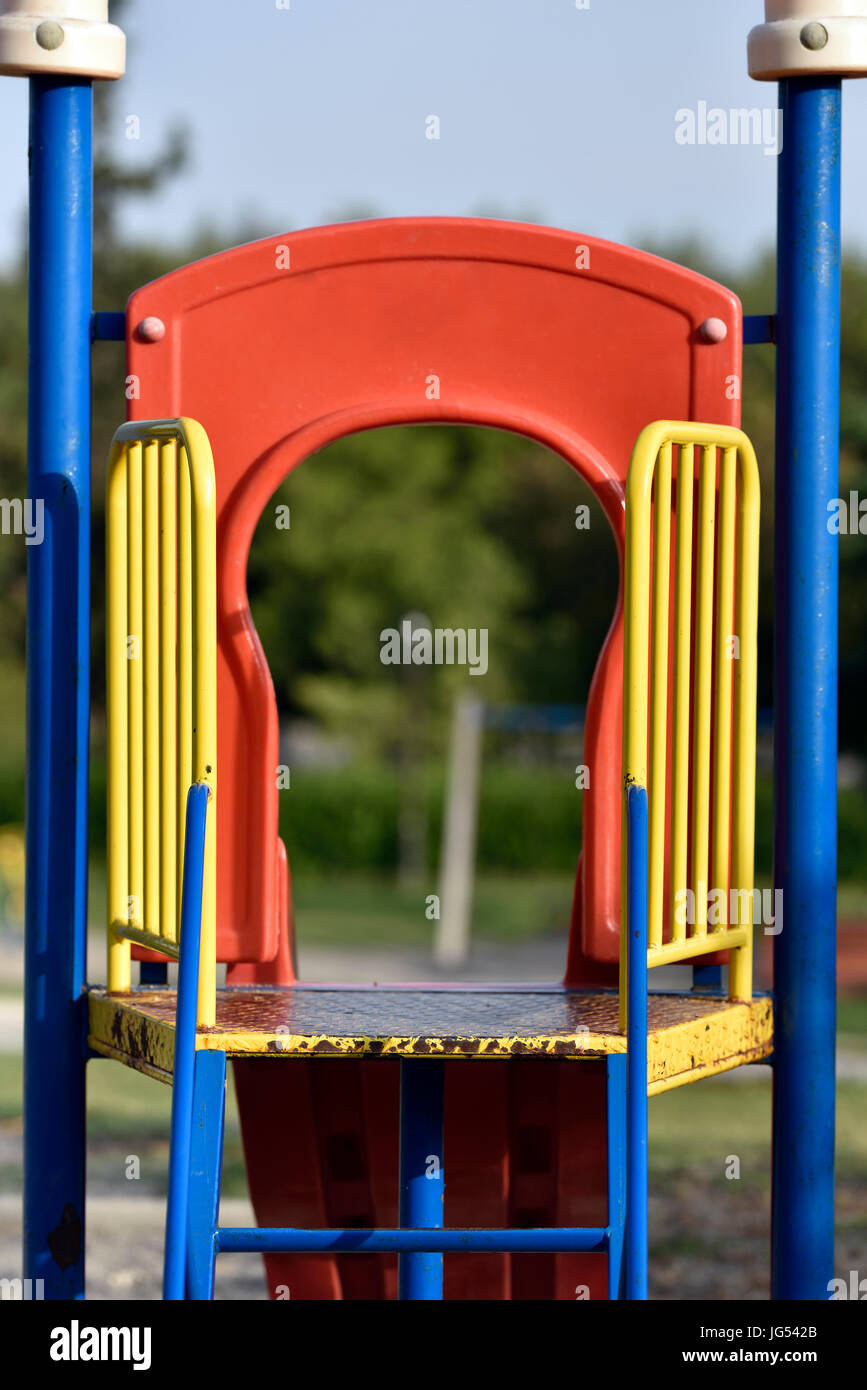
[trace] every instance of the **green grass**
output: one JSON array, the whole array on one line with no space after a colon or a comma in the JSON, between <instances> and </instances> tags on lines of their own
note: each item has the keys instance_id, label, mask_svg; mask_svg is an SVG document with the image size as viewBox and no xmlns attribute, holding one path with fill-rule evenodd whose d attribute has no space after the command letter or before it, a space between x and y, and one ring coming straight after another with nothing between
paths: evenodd
<instances>
[{"instance_id":1,"label":"green grass","mask_svg":"<svg viewBox=\"0 0 867 1390\"><path fill-rule=\"evenodd\" d=\"M23 1063L20 1057L6 1053L0 1053L0 1123L6 1123L20 1119L22 1105Z\"/></svg>"},{"instance_id":2,"label":"green grass","mask_svg":"<svg viewBox=\"0 0 867 1390\"><path fill-rule=\"evenodd\" d=\"M837 1020L838 1040L846 1045L867 1045L867 995L844 994L838 997L837 1008Z\"/></svg>"},{"instance_id":3,"label":"green grass","mask_svg":"<svg viewBox=\"0 0 867 1390\"><path fill-rule=\"evenodd\" d=\"M99 1181L116 1180L129 1153L142 1157L149 1187L162 1195L166 1189L172 1088L107 1059L94 1059L87 1067L88 1172ZM231 1073L227 1099L223 1190L226 1196L246 1196L246 1181L238 1113ZM22 1058L0 1052L0 1131L20 1133L23 1077ZM0 1190L20 1192L21 1170L7 1164L0 1168Z\"/></svg>"},{"instance_id":4,"label":"green grass","mask_svg":"<svg viewBox=\"0 0 867 1390\"><path fill-rule=\"evenodd\" d=\"M424 945L432 940L436 922L426 918L426 898L438 889L435 881L408 887L387 878L356 874L322 877L302 874L292 881L297 939L301 943L363 945ZM515 876L484 874L477 879L474 896L472 927L473 934L511 944L543 933L568 931L573 885L572 875Z\"/></svg>"},{"instance_id":5,"label":"green grass","mask_svg":"<svg viewBox=\"0 0 867 1390\"><path fill-rule=\"evenodd\" d=\"M23 737L25 710L25 697L26 679L23 665L4 660L0 664L0 718L4 730L20 732L22 737L5 737L0 746L0 771L24 769L25 757Z\"/></svg>"},{"instance_id":6,"label":"green grass","mask_svg":"<svg viewBox=\"0 0 867 1390\"><path fill-rule=\"evenodd\" d=\"M685 1086L652 1098L649 1105L651 1179L668 1179L685 1170L723 1177L726 1156L736 1154L741 1161L741 1179L764 1190L770 1181L771 1087L769 1083L709 1083ZM865 1085L846 1080L837 1085L837 1170L839 1178L862 1178L867 1168L867 1127L864 1123Z\"/></svg>"},{"instance_id":7,"label":"green grass","mask_svg":"<svg viewBox=\"0 0 867 1390\"><path fill-rule=\"evenodd\" d=\"M867 922L867 882L851 880L842 880L838 882L837 893L838 919L843 920Z\"/></svg>"}]
</instances>

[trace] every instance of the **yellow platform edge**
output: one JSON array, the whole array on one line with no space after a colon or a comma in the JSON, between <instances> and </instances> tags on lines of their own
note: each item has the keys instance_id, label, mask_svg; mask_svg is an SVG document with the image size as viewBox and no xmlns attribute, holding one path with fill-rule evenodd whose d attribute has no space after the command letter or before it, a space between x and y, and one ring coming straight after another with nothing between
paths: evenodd
<instances>
[{"instance_id":1,"label":"yellow platform edge","mask_svg":"<svg viewBox=\"0 0 867 1390\"><path fill-rule=\"evenodd\" d=\"M392 1058L433 1056L469 1060L535 1056L581 1061L626 1052L626 1039L621 1033L598 1033L428 1037L420 1036L368 1037L357 1035L227 1032L214 1027L197 1033L197 1049L224 1051L230 1056L260 1056L274 1058L349 1057ZM762 996L649 1032L648 1039L648 1095L654 1094L769 1057L773 1047L773 1011L771 998ZM173 1069L174 1025L148 1014L146 1004L135 1002L134 996L109 996L104 990L89 991L89 1046L93 1051L170 1084Z\"/></svg>"}]
</instances>

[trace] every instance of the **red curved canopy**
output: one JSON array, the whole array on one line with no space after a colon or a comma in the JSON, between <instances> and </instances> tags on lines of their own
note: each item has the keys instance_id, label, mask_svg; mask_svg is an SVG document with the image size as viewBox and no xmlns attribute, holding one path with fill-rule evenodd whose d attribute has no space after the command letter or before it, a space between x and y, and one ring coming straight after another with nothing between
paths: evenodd
<instances>
[{"instance_id":1,"label":"red curved canopy","mask_svg":"<svg viewBox=\"0 0 867 1390\"><path fill-rule=\"evenodd\" d=\"M560 453L587 481L603 505L622 556L624 481L632 444L644 424L661 417L739 424L741 308L733 293L699 275L641 252L567 231L485 220L401 219L337 225L270 237L184 267L136 291L127 310L128 372L138 380L138 397L129 402L131 419L192 415L204 425L212 442L217 477L219 652L218 942L221 960L270 961L286 928L285 857L278 846L278 722L273 687L245 594L247 560L254 528L270 495L295 465L343 434L396 423L471 423L521 431ZM583 791L583 863L574 909L570 972L574 973L579 950L597 961L617 960L620 881L621 606L620 602L597 666L587 706L585 760L591 769L591 786ZM158 342L141 341L136 326L149 315L164 321L166 332ZM722 342L705 343L698 326L713 316L728 328Z\"/></svg>"}]
</instances>

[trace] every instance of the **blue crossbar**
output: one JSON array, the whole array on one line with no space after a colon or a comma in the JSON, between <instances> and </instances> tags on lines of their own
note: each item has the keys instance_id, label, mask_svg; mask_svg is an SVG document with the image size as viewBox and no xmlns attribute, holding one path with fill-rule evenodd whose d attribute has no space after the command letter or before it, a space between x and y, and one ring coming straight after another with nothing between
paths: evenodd
<instances>
[{"instance_id":1,"label":"blue crossbar","mask_svg":"<svg viewBox=\"0 0 867 1390\"><path fill-rule=\"evenodd\" d=\"M607 1251L610 1236L609 1228L545 1228L523 1229L490 1228L410 1229L380 1228L374 1229L270 1228L240 1227L236 1228L218 1228L215 1234L217 1252L222 1253L401 1253L594 1253Z\"/></svg>"}]
</instances>

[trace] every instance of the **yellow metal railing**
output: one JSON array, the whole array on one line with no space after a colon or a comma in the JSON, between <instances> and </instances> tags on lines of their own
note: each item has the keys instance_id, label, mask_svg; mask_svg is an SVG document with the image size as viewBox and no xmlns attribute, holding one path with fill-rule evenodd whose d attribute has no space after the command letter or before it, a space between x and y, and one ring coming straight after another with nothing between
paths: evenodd
<instances>
[{"instance_id":1,"label":"yellow metal railing","mask_svg":"<svg viewBox=\"0 0 867 1390\"><path fill-rule=\"evenodd\" d=\"M648 967L679 962L730 948L729 993L735 999L751 998L755 799L757 618L760 489L756 457L748 438L737 428L660 420L644 428L636 443L629 466L626 503L623 751L625 840L625 787L634 782L648 789ZM625 1009L627 920L624 885L621 936L621 1021ZM672 520L672 475L676 465L675 515Z\"/></svg>"},{"instance_id":2,"label":"yellow metal railing","mask_svg":"<svg viewBox=\"0 0 867 1390\"><path fill-rule=\"evenodd\" d=\"M109 457L106 512L108 824L108 982L112 993L130 989L130 942L141 944L177 960L187 791L193 782L206 782L209 786L199 983L199 1023L214 1023L216 971L216 812L216 512L214 466L207 434L196 421L185 419L127 423L115 433Z\"/></svg>"}]
</instances>

